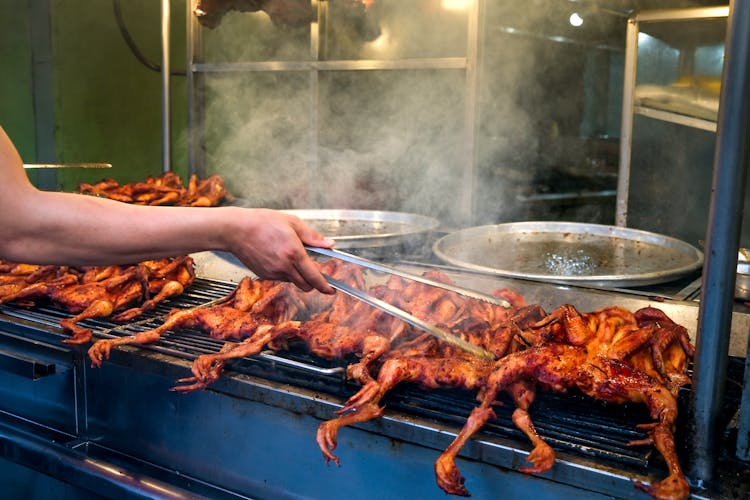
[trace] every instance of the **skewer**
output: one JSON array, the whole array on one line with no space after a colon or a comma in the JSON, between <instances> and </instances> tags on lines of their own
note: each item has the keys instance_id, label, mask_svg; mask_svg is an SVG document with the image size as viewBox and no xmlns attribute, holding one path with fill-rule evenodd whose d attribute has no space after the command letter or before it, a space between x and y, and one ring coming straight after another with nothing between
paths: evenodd
<instances>
[{"instance_id":1,"label":"skewer","mask_svg":"<svg viewBox=\"0 0 750 500\"><path fill-rule=\"evenodd\" d=\"M60 164L23 164L24 169L46 169L69 168L110 168L113 166L109 163L64 163Z\"/></svg>"},{"instance_id":2,"label":"skewer","mask_svg":"<svg viewBox=\"0 0 750 500\"><path fill-rule=\"evenodd\" d=\"M337 250L308 246L306 244L305 249L322 255L339 259L365 267L373 270L395 275L407 279L443 289L474 299L486 302L506 308L512 307L508 301L472 290L449 284L439 282L424 277L401 271L397 269L370 260Z\"/></svg>"},{"instance_id":3,"label":"skewer","mask_svg":"<svg viewBox=\"0 0 750 500\"><path fill-rule=\"evenodd\" d=\"M350 295L364 302L425 331L435 337L479 357L491 360L495 360L495 356L490 352L422 320L401 309L370 295L328 275L324 274L325 279L334 288Z\"/></svg>"}]
</instances>

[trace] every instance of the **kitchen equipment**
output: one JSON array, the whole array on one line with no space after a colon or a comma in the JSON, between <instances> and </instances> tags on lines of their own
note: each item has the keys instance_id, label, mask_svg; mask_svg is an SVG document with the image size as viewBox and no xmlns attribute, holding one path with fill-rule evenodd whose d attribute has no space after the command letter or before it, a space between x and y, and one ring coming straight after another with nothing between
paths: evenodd
<instances>
[{"instance_id":1,"label":"kitchen equipment","mask_svg":"<svg viewBox=\"0 0 750 500\"><path fill-rule=\"evenodd\" d=\"M403 384L389 392L384 418L348 428L340 434L341 467L327 467L314 440L319 421L332 418L356 389L346 381L343 367L295 349L230 361L221 379L209 389L182 395L169 390L178 378L189 376L192 363L199 355L219 352L225 343L192 329L170 332L153 344L115 349L101 368L92 368L84 350L63 344L58 320L70 313L41 303L31 309L0 304L0 347L26 355L25 343L40 350L40 361L47 359L47 352L63 352L72 360L56 363L56 372L37 382L9 374L0 395L0 442L15 462L109 497L134 498L140 489L161 487L165 498L181 498L163 487L191 489L190 498L445 498L445 493L436 486L431 468L440 451L448 446L476 404L475 394L452 391L426 391ZM637 495L631 479L649 482L650 472L662 473L650 447L627 445L645 435L635 424L649 420L642 407L599 404L573 394L561 395L541 392L533 408L536 429L559 451L552 481L549 475L511 473L526 457L529 445L512 423L513 404L496 406L497 419L492 419L461 453L461 468L476 498L519 497L531 491L543 499L628 498ZM549 310L563 303L573 303L585 311L616 304L634 311L653 302L641 296L528 281L457 270L443 270L458 285L487 293L507 287ZM229 294L235 285L206 276L215 267L198 264L196 281L184 294L160 305L137 322L119 325L102 318L82 321L98 338L129 335L156 327L170 310L197 307ZM694 334L698 307L695 303L666 300L658 306ZM731 332L745 341L750 315L737 312ZM55 384L57 380L71 384L66 392L50 386L49 396L39 392L38 383ZM434 266L399 266L405 272L418 275ZM363 488L363 478L379 480L377 488ZM46 408L65 408L58 419ZM731 352L746 352L743 345Z\"/></svg>"},{"instance_id":2,"label":"kitchen equipment","mask_svg":"<svg viewBox=\"0 0 750 500\"><path fill-rule=\"evenodd\" d=\"M740 248L738 254L737 270L735 286L735 298L747 301L750 300L750 251L744 248Z\"/></svg>"},{"instance_id":3,"label":"kitchen equipment","mask_svg":"<svg viewBox=\"0 0 750 500\"><path fill-rule=\"evenodd\" d=\"M316 209L299 209L297 210L282 210L302 219L309 225L324 235L335 240L337 248L344 249L380 248L414 247L423 244L428 233L438 228L439 221L431 217L417 214L400 212L365 210Z\"/></svg>"},{"instance_id":4,"label":"kitchen equipment","mask_svg":"<svg viewBox=\"0 0 750 500\"><path fill-rule=\"evenodd\" d=\"M663 235L635 229L604 225L569 222L545 222L520 222L474 227L451 233L436 241L433 247L434 252L441 260L456 266L482 272L520 278L603 287L625 287L663 283L699 270L703 262L703 253L686 242Z\"/></svg>"},{"instance_id":5,"label":"kitchen equipment","mask_svg":"<svg viewBox=\"0 0 750 500\"><path fill-rule=\"evenodd\" d=\"M511 304L505 300L471 290L446 283L443 283L426 278L422 276L406 273L394 267L384 265L370 260L333 249L329 249L307 246L304 247L309 251L323 255L336 258L365 267L369 269L395 275L410 280L419 282L428 285L448 290L461 295L509 308Z\"/></svg>"}]
</instances>

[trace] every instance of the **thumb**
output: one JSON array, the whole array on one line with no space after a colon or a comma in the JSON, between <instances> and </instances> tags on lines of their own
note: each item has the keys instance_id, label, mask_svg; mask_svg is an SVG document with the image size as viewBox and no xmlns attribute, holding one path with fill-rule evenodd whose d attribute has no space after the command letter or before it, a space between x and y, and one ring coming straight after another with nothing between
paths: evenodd
<instances>
[{"instance_id":1,"label":"thumb","mask_svg":"<svg viewBox=\"0 0 750 500\"><path fill-rule=\"evenodd\" d=\"M335 240L325 237L317 231L306 225L298 229L298 234L301 240L304 244L317 247L330 248L335 245Z\"/></svg>"}]
</instances>

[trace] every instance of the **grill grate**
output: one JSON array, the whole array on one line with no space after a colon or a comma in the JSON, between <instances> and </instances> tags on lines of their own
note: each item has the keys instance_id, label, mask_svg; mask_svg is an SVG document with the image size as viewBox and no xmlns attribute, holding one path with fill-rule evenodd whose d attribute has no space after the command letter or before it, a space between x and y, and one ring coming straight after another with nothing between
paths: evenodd
<instances>
[{"instance_id":1,"label":"grill grate","mask_svg":"<svg viewBox=\"0 0 750 500\"><path fill-rule=\"evenodd\" d=\"M529 411L539 433L554 448L646 469L652 457L658 456L650 446L628 447L626 442L645 438L645 433L636 428L636 424L651 421L646 408L640 405L608 405L573 392L563 395L541 391ZM345 398L355 393L359 386L345 380L344 368L349 360L328 361L308 354L301 345L291 345L289 351L278 353L267 352L255 357L228 362L227 369ZM426 392L406 382L387 394L382 402L388 407L410 414L461 427L477 403L473 394L458 390L437 390ZM234 289L236 284L197 278L193 285L182 295L160 304L137 321L121 325L105 320L95 319L82 321L79 325L91 328L96 338L110 338L130 335L156 327L172 309L198 307L226 296ZM140 347L191 361L203 354L218 352L225 342L212 339L198 330L185 329L177 332L167 332L158 342ZM67 311L45 303L28 310L6 305L0 306L0 311L9 317L57 328L59 320L71 316ZM505 396L495 410L497 417L482 428L482 434L517 439L527 442L525 436L512 425L511 414L514 408L512 401Z\"/></svg>"}]
</instances>

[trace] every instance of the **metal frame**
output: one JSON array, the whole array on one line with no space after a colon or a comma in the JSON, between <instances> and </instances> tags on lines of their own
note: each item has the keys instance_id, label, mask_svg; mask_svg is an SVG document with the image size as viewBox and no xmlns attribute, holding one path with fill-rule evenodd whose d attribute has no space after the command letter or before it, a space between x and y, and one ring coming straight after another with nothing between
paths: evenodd
<instances>
[{"instance_id":1,"label":"metal frame","mask_svg":"<svg viewBox=\"0 0 750 500\"><path fill-rule=\"evenodd\" d=\"M616 204L615 225L623 227L627 226L629 181L632 144L633 116L637 114L694 128L716 132L716 122L677 114L642 106L635 106L635 93L638 50L638 38L641 22L665 22L728 17L730 7L710 7L708 8L670 9L647 11L639 13L629 18L627 28L624 73L623 98L621 124L620 155Z\"/></svg>"},{"instance_id":2,"label":"metal frame","mask_svg":"<svg viewBox=\"0 0 750 500\"><path fill-rule=\"evenodd\" d=\"M161 44L162 48L161 63L162 103L162 169L164 173L171 171L171 107L170 102L171 98L170 87L170 56L171 52L170 39L170 31L171 11L170 0L161 0Z\"/></svg>"},{"instance_id":3,"label":"metal frame","mask_svg":"<svg viewBox=\"0 0 750 500\"><path fill-rule=\"evenodd\" d=\"M708 258L704 269L702 286L703 292L699 312L695 363L690 404L690 462L689 473L697 483L714 480L720 438L717 423L721 410L721 399L725 392L729 329L732 314L738 250L744 207L744 196L750 152L747 139L750 128L750 59L750 2L731 0L717 126L717 138L713 168L712 193L706 238L706 254ZM749 387L744 385L738 436L738 457L747 452L747 434L750 430Z\"/></svg>"},{"instance_id":4,"label":"metal frame","mask_svg":"<svg viewBox=\"0 0 750 500\"><path fill-rule=\"evenodd\" d=\"M480 69L480 41L483 27L481 22L486 0L474 0L467 14L467 57L429 58L419 58L392 60L325 60L325 37L328 7L327 1L311 0L318 14L316 22L311 23L310 43L311 61L277 61L226 63L206 63L203 59L203 47L201 37L201 26L192 14L193 0L187 2L187 84L188 108L187 119L188 141L188 174L204 175L205 146L204 135L205 112L203 108L204 86L204 75L208 73L297 71L308 71L310 75L310 107L309 112L310 134L310 157L308 165L310 175L313 179L319 166L317 150L319 105L318 96L318 76L321 71L415 70L428 69L464 69L466 73L466 101L464 113L465 155L467 162L461 181L458 209L461 218L470 222L473 214L476 161L476 129L478 121L478 86Z\"/></svg>"}]
</instances>

